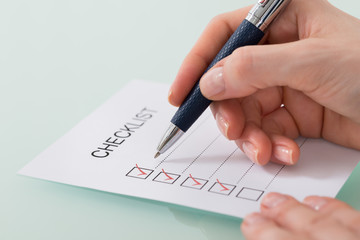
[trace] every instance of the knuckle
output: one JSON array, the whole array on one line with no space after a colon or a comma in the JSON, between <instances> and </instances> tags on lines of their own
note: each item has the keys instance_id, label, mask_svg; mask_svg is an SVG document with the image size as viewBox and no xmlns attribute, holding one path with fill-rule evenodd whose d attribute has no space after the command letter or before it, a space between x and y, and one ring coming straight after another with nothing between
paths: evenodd
<instances>
[{"instance_id":1,"label":"knuckle","mask_svg":"<svg viewBox=\"0 0 360 240\"><path fill-rule=\"evenodd\" d=\"M239 96L246 96L251 94L256 91L259 87L256 80L256 76L257 72L253 70L255 70L254 61L254 57L253 53L249 47L241 47L233 52L230 56L225 62L223 67L224 69L223 77L225 82L226 89L233 89L231 94Z\"/></svg>"},{"instance_id":2,"label":"knuckle","mask_svg":"<svg viewBox=\"0 0 360 240\"><path fill-rule=\"evenodd\" d=\"M274 214L275 218L280 222L286 222L290 221L289 217L289 213L290 209L287 207L282 207L282 206L277 209L277 210Z\"/></svg>"},{"instance_id":3,"label":"knuckle","mask_svg":"<svg viewBox=\"0 0 360 240\"><path fill-rule=\"evenodd\" d=\"M301 203L297 202L293 197L288 196L286 201L279 204L272 209L270 213L273 217L273 219L277 219L278 222L287 223L285 222L297 221L297 219L293 217L300 211L301 211L302 207Z\"/></svg>"},{"instance_id":4,"label":"knuckle","mask_svg":"<svg viewBox=\"0 0 360 240\"><path fill-rule=\"evenodd\" d=\"M262 126L264 131L268 134L277 134L284 135L285 131L283 126L277 121L273 118L270 117L266 117L262 119Z\"/></svg>"},{"instance_id":5,"label":"knuckle","mask_svg":"<svg viewBox=\"0 0 360 240\"><path fill-rule=\"evenodd\" d=\"M217 15L211 19L208 25L210 26L214 26L214 27L219 25L223 25L226 21L225 22L226 17L225 19L226 14L225 13Z\"/></svg>"},{"instance_id":6,"label":"knuckle","mask_svg":"<svg viewBox=\"0 0 360 240\"><path fill-rule=\"evenodd\" d=\"M243 79L247 79L252 76L252 75L254 68L254 57L253 52L252 52L250 47L242 47L240 48L235 50L232 55L231 59L229 63L229 67L234 71L236 77L237 76Z\"/></svg>"}]
</instances>

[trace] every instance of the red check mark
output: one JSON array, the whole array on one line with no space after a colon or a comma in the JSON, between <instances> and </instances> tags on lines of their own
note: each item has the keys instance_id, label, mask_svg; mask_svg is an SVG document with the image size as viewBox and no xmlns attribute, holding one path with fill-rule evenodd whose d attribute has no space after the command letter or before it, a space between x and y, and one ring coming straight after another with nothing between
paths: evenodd
<instances>
[{"instance_id":1,"label":"red check mark","mask_svg":"<svg viewBox=\"0 0 360 240\"><path fill-rule=\"evenodd\" d=\"M136 164L136 168L140 171L140 175L139 173L138 176L145 175L147 175L144 171L139 168L138 164Z\"/></svg>"},{"instance_id":2,"label":"red check mark","mask_svg":"<svg viewBox=\"0 0 360 240\"><path fill-rule=\"evenodd\" d=\"M162 171L166 176L167 177L169 178L165 179L166 181L171 180L173 180L173 178L167 174L164 170L163 168Z\"/></svg>"},{"instance_id":3,"label":"red check mark","mask_svg":"<svg viewBox=\"0 0 360 240\"><path fill-rule=\"evenodd\" d=\"M220 191L226 191L230 190L226 187L217 179L217 181L223 189Z\"/></svg>"},{"instance_id":4,"label":"red check mark","mask_svg":"<svg viewBox=\"0 0 360 240\"><path fill-rule=\"evenodd\" d=\"M193 178L191 174L190 173L190 178L196 183L191 186L201 185L201 183L197 181L197 180Z\"/></svg>"}]
</instances>

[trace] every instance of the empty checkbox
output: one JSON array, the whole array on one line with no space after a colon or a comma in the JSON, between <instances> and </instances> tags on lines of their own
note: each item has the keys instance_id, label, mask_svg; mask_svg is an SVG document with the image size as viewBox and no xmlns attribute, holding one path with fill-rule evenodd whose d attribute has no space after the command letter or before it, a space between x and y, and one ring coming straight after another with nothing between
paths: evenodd
<instances>
[{"instance_id":1,"label":"empty checkbox","mask_svg":"<svg viewBox=\"0 0 360 240\"><path fill-rule=\"evenodd\" d=\"M263 195L264 191L256 189L249 188L243 187L239 193L238 193L236 197L253 201L258 201L261 197Z\"/></svg>"}]
</instances>

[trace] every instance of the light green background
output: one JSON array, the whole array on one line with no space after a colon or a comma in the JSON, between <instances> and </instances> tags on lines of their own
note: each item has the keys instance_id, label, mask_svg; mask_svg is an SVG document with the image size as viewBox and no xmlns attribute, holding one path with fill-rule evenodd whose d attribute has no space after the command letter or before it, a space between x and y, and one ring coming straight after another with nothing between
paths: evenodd
<instances>
[{"instance_id":1,"label":"light green background","mask_svg":"<svg viewBox=\"0 0 360 240\"><path fill-rule=\"evenodd\" d=\"M50 0L0 0L0 162L0 239L8 240L17 239L173 239L243 239L239 226L242 220L181 207L38 180L16 175L18 170L116 92L128 81L135 78L142 78L169 83L173 80L182 60L210 19L217 14L251 4L255 1L229 0L225 1L205 0L136 0L132 1L116 0L64 0L60 1ZM360 181L360 168L358 167L337 197L360 209L360 194L358 190ZM356 0L333 0L334 5L355 16L360 17L360 3Z\"/></svg>"}]
</instances>

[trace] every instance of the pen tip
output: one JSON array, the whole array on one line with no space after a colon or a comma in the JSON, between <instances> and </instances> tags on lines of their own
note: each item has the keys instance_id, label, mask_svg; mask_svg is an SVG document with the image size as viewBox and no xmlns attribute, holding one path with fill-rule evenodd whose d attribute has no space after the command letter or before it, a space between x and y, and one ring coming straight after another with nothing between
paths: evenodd
<instances>
[{"instance_id":1,"label":"pen tip","mask_svg":"<svg viewBox=\"0 0 360 240\"><path fill-rule=\"evenodd\" d=\"M159 154L161 153L157 152L154 157L155 159L161 155Z\"/></svg>"}]
</instances>

